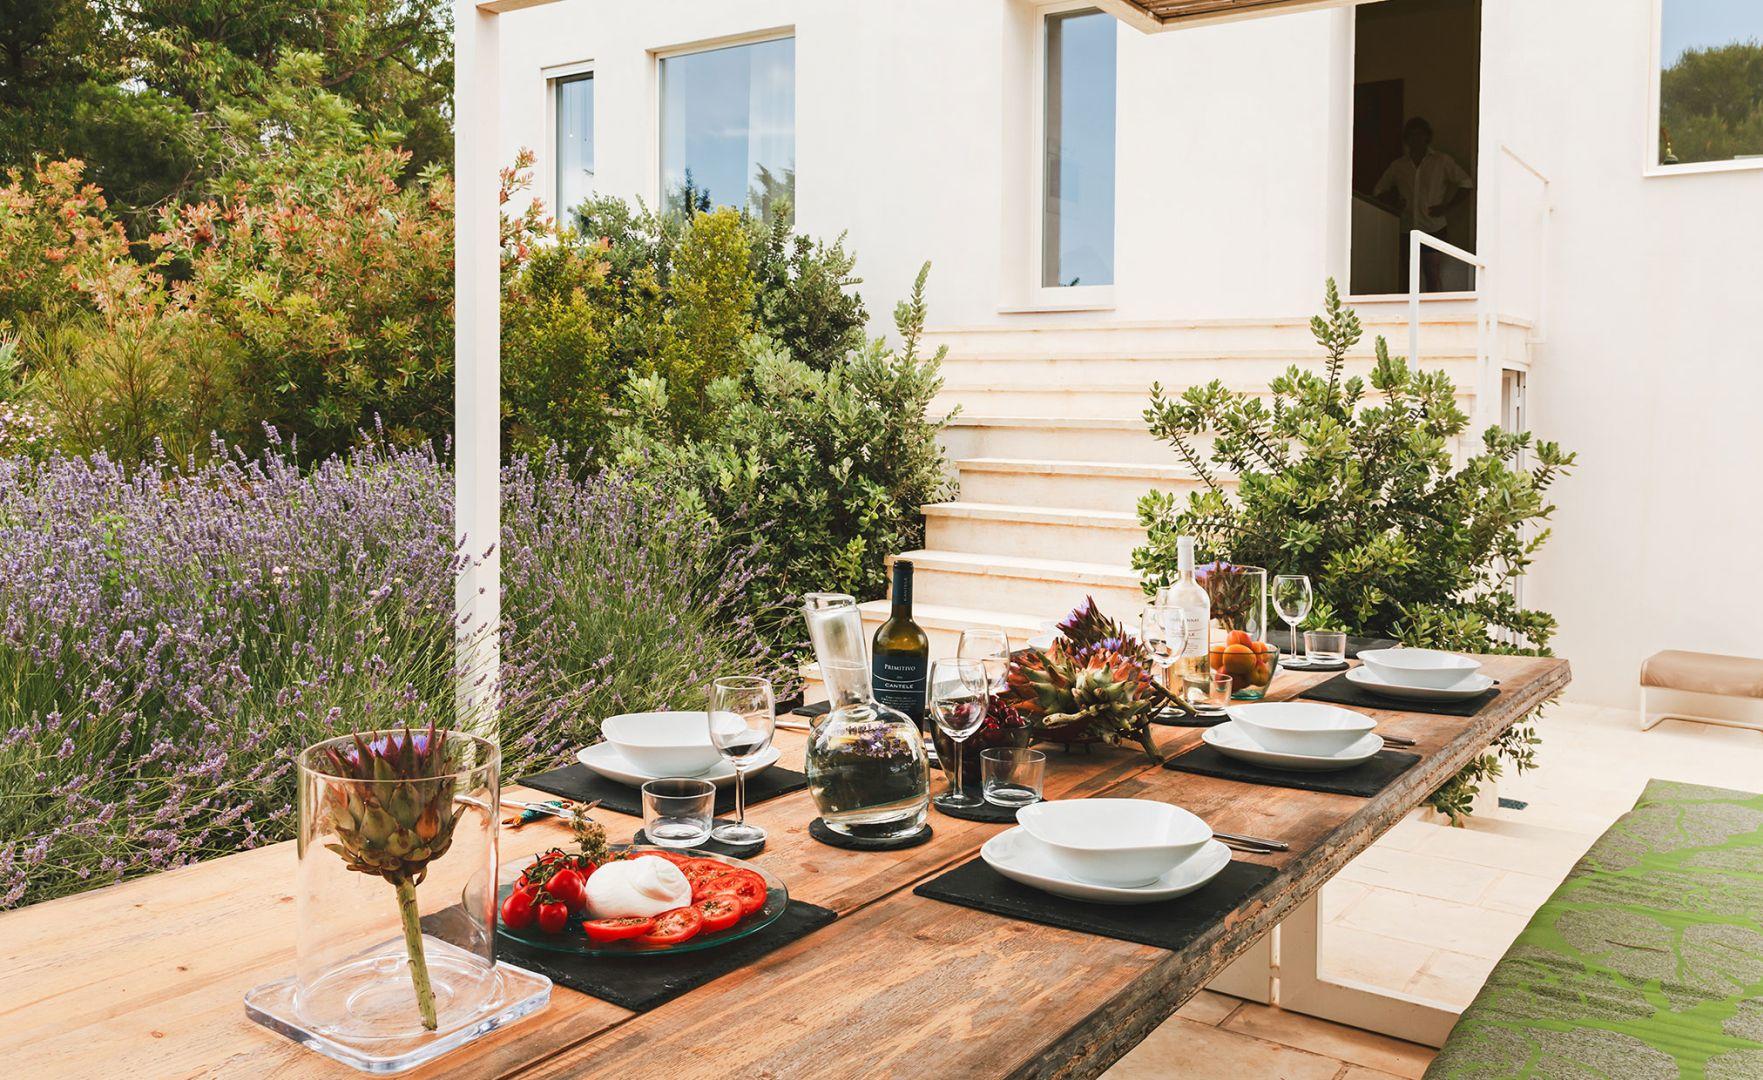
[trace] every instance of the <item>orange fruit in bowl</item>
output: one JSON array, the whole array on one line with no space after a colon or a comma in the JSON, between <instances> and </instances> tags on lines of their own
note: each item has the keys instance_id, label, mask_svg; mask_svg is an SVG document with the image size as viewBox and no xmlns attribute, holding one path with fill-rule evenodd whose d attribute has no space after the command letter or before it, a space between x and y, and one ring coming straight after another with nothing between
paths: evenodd
<instances>
[{"instance_id":1,"label":"orange fruit in bowl","mask_svg":"<svg viewBox=\"0 0 1763 1080\"><path fill-rule=\"evenodd\" d=\"M1255 641L1250 644L1250 648L1257 654L1265 654L1269 652L1271 647L1266 641Z\"/></svg>"},{"instance_id":2,"label":"orange fruit in bowl","mask_svg":"<svg viewBox=\"0 0 1763 1080\"><path fill-rule=\"evenodd\" d=\"M1250 645L1252 641L1252 637L1248 632L1241 630L1232 630L1227 633L1226 642L1230 645L1241 645L1245 646Z\"/></svg>"}]
</instances>

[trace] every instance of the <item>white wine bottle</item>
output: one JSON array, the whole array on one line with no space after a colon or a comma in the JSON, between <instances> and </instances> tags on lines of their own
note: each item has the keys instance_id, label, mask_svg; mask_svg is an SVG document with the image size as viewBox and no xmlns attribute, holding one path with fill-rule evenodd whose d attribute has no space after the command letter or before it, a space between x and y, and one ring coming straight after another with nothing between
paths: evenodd
<instances>
[{"instance_id":1,"label":"white wine bottle","mask_svg":"<svg viewBox=\"0 0 1763 1080\"><path fill-rule=\"evenodd\" d=\"M1167 591L1166 604L1179 612L1180 630L1184 644L1181 655L1175 664L1186 696L1192 699L1196 690L1203 698L1210 688L1209 661L1208 655L1211 621L1209 593L1195 580L1195 540L1191 535L1178 538L1178 579Z\"/></svg>"},{"instance_id":2,"label":"white wine bottle","mask_svg":"<svg viewBox=\"0 0 1763 1080\"><path fill-rule=\"evenodd\" d=\"M925 721L929 649L928 636L912 619L913 563L896 559L893 566L890 616L877 630L872 643L872 678L874 696L882 703L907 715L922 729Z\"/></svg>"}]
</instances>

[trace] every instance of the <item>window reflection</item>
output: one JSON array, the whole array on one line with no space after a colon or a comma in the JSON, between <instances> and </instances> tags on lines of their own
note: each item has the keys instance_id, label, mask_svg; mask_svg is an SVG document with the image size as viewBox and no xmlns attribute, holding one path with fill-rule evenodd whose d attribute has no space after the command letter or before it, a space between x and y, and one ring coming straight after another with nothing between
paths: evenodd
<instances>
[{"instance_id":1,"label":"window reflection","mask_svg":"<svg viewBox=\"0 0 1763 1080\"><path fill-rule=\"evenodd\" d=\"M593 103L594 84L592 74L558 80L555 84L556 211L561 218L592 195L594 186Z\"/></svg>"},{"instance_id":2,"label":"window reflection","mask_svg":"<svg viewBox=\"0 0 1763 1080\"><path fill-rule=\"evenodd\" d=\"M1044 286L1080 286L1112 284L1114 277L1115 133L1115 18L1091 11L1050 16L1046 21L1045 132L1042 282Z\"/></svg>"},{"instance_id":3,"label":"window reflection","mask_svg":"<svg viewBox=\"0 0 1763 1080\"><path fill-rule=\"evenodd\" d=\"M1763 5L1754 0L1663 0L1660 34L1660 164L1719 161L1763 156Z\"/></svg>"},{"instance_id":4,"label":"window reflection","mask_svg":"<svg viewBox=\"0 0 1763 1080\"><path fill-rule=\"evenodd\" d=\"M675 212L706 210L723 205L748 209L768 219L779 212L787 215L794 196L794 41L786 38L665 58L661 62L661 165L663 205Z\"/></svg>"}]
</instances>

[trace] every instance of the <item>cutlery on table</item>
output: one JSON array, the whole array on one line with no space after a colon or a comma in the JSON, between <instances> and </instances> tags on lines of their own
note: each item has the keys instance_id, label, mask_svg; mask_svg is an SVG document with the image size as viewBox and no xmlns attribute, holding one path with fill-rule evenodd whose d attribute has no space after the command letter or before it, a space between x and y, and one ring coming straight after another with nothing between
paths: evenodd
<instances>
[{"instance_id":1,"label":"cutlery on table","mask_svg":"<svg viewBox=\"0 0 1763 1080\"><path fill-rule=\"evenodd\" d=\"M1387 746L1412 747L1417 745L1416 740L1398 736L1380 734L1380 737Z\"/></svg>"},{"instance_id":2,"label":"cutlery on table","mask_svg":"<svg viewBox=\"0 0 1763 1080\"><path fill-rule=\"evenodd\" d=\"M1289 844L1280 841L1224 832L1213 830L1214 838L1229 845L1241 847L1248 850L1260 850L1264 852L1285 851L1289 850Z\"/></svg>"}]
</instances>

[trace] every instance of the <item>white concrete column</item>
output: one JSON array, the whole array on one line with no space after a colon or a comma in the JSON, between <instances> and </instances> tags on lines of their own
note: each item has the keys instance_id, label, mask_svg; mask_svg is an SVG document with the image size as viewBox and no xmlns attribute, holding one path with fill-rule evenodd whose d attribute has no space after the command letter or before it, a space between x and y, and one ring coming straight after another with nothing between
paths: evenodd
<instances>
[{"instance_id":1,"label":"white concrete column","mask_svg":"<svg viewBox=\"0 0 1763 1080\"><path fill-rule=\"evenodd\" d=\"M457 697L461 725L478 718L493 723L493 692L499 673L500 578L499 305L499 65L498 14L480 9L474 0L454 0L455 34L455 467L456 541L467 562L456 580L456 622L462 674Z\"/></svg>"}]
</instances>

